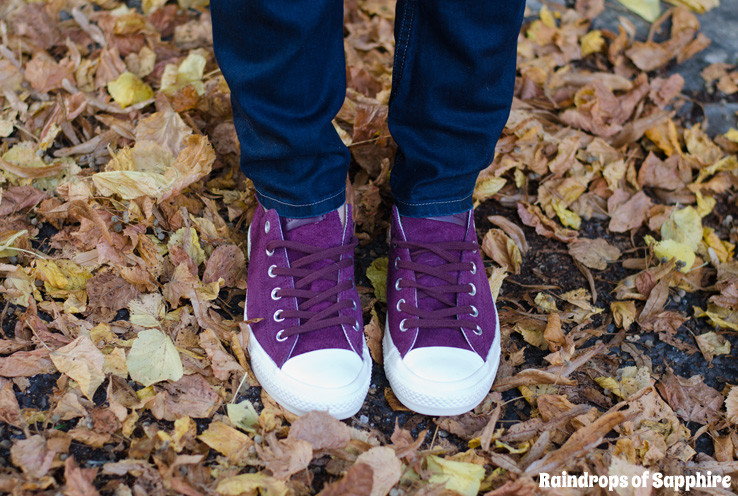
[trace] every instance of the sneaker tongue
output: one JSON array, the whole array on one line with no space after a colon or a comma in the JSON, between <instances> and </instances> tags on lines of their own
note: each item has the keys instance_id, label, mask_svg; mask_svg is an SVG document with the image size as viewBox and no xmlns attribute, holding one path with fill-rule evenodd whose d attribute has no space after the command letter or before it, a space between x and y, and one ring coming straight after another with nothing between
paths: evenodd
<instances>
[{"instance_id":1,"label":"sneaker tongue","mask_svg":"<svg viewBox=\"0 0 738 496\"><path fill-rule=\"evenodd\" d=\"M468 212L453 215L427 218L415 218L402 216L402 227L408 241L423 243L431 243L443 241L461 241L465 239L468 220Z\"/></svg>"},{"instance_id":2,"label":"sneaker tongue","mask_svg":"<svg viewBox=\"0 0 738 496\"><path fill-rule=\"evenodd\" d=\"M431 244L446 241L464 241L466 237L466 229L468 222L468 211L457 215L419 219L402 216L402 227L407 240L418 243L427 243ZM433 333L420 333L415 347L436 346L440 342L460 348L468 347L458 329L435 329ZM430 266L438 266L448 262L430 251L419 254L411 254L413 261ZM420 309L435 310L446 308L445 304L419 291L418 305ZM419 274L416 282L428 287L432 287L449 284L444 281L429 275ZM455 295L447 292L446 297L455 302ZM459 252L459 261L462 254Z\"/></svg>"}]
</instances>

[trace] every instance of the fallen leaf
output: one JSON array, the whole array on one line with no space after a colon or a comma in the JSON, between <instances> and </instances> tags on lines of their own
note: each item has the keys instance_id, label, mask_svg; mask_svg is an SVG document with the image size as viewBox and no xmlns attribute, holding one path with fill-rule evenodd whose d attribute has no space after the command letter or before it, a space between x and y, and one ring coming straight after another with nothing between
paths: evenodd
<instances>
[{"instance_id":1,"label":"fallen leaf","mask_svg":"<svg viewBox=\"0 0 738 496\"><path fill-rule=\"evenodd\" d=\"M67 345L54 351L48 355L58 370L75 380L79 385L84 395L91 401L97 389L105 379L103 371L104 355L87 336L82 335Z\"/></svg>"},{"instance_id":2,"label":"fallen leaf","mask_svg":"<svg viewBox=\"0 0 738 496\"><path fill-rule=\"evenodd\" d=\"M132 379L145 386L149 386L155 383L168 380L177 381L181 379L183 375L182 363L178 352L170 338L157 329L148 329L139 332L127 356L126 365ZM157 360L150 360L153 355Z\"/></svg>"},{"instance_id":3,"label":"fallen leaf","mask_svg":"<svg viewBox=\"0 0 738 496\"><path fill-rule=\"evenodd\" d=\"M588 267L599 270L606 270L607 264L618 260L620 256L620 250L616 247L610 244L605 240L601 238L595 239L580 238L569 244L569 253L578 261Z\"/></svg>"}]
</instances>

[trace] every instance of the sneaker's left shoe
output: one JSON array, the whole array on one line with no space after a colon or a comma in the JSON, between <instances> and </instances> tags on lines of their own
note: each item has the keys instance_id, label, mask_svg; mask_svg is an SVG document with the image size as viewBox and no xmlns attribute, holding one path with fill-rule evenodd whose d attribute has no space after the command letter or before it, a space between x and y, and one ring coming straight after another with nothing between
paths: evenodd
<instances>
[{"instance_id":1,"label":"sneaker's left shoe","mask_svg":"<svg viewBox=\"0 0 738 496\"><path fill-rule=\"evenodd\" d=\"M405 406L419 413L429 415L457 415L470 411L484 399L492 386L500 359L500 345L498 317L478 245L472 211L452 216L431 218L413 218L401 216L393 207L387 287L387 323L383 342L385 372L394 393Z\"/></svg>"}]
</instances>

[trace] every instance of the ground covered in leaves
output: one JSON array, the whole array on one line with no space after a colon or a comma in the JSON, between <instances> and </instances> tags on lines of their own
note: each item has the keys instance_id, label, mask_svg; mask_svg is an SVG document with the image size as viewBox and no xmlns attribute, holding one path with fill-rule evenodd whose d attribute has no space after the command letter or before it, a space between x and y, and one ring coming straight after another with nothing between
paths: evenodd
<instances>
[{"instance_id":1,"label":"ground covered in leaves","mask_svg":"<svg viewBox=\"0 0 738 496\"><path fill-rule=\"evenodd\" d=\"M493 163L481 174L475 193L477 223L500 313L503 355L497 382L484 402L469 415L431 419L402 409L381 372L389 172L395 150L386 123L392 64L394 1L346 0L345 36L349 89L335 126L353 154L348 189L355 206L360 247L357 268L369 346L376 363L370 394L360 414L343 423L317 412L297 419L262 393L247 364L247 324L241 321L246 274L245 235L256 204L251 184L238 170L239 147L231 119L229 90L215 63L206 0L0 1L0 183L0 491L12 494L118 495L278 495L607 494L608 489L539 489L540 472L630 476L646 471L681 476L701 471L738 476L738 362L738 266L733 248L738 239L738 129L711 136L704 131L698 100L737 102L738 68L722 61L702 68L703 92L686 94L684 78L672 69L709 47L697 14L719 6L715 0L676 0L662 12L658 2L622 2L653 22L647 38L637 37L635 24L622 16L615 29L596 28L603 1L585 0L528 11L519 40L515 101ZM673 493L673 489L619 489L621 495ZM692 494L734 494L732 489L715 488Z\"/></svg>"}]
</instances>

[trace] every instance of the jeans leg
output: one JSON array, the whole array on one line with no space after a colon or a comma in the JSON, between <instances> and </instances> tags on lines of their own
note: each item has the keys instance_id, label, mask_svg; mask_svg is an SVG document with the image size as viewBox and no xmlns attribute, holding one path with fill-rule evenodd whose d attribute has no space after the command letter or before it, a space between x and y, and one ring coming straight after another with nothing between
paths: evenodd
<instances>
[{"instance_id":1,"label":"jeans leg","mask_svg":"<svg viewBox=\"0 0 738 496\"><path fill-rule=\"evenodd\" d=\"M259 201L267 208L275 208L280 215L292 217L308 217L322 214L338 207L345 201L345 181L350 155L331 123L345 99L346 79L343 39L343 2L339 0L211 0L211 10L214 32L214 48L217 61L230 88L235 125L241 145L241 168L254 183Z\"/></svg>"},{"instance_id":2,"label":"jeans leg","mask_svg":"<svg viewBox=\"0 0 738 496\"><path fill-rule=\"evenodd\" d=\"M400 214L416 217L438 216L462 212L472 207L472 194L478 173L492 162L497 141L508 117L514 89L517 37L522 23L525 0L398 0L395 28L396 47L388 121L390 131L398 146L390 183Z\"/></svg>"}]
</instances>

